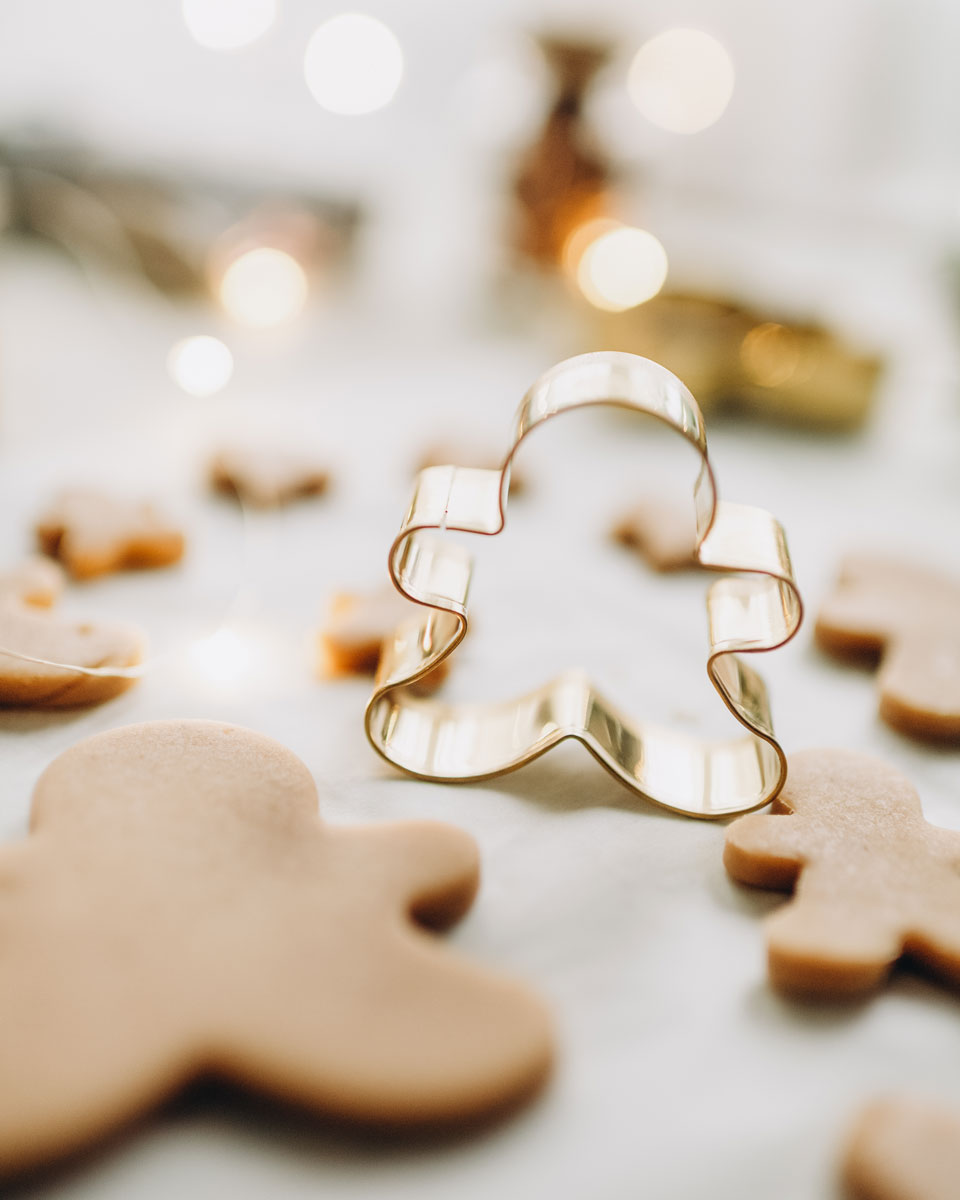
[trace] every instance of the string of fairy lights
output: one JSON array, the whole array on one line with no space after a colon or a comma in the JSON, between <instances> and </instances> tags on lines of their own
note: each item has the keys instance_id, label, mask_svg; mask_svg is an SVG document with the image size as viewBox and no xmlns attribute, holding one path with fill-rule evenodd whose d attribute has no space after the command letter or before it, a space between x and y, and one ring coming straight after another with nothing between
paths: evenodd
<instances>
[{"instance_id":1,"label":"string of fairy lights","mask_svg":"<svg viewBox=\"0 0 960 1200\"><path fill-rule=\"evenodd\" d=\"M639 115L656 127L674 135L695 135L715 124L727 108L734 90L735 72L729 53L715 37L701 30L675 27L656 34L640 45L620 83ZM305 44L302 67L305 86L318 105L331 114L348 118L380 112L395 99L404 77L404 52L397 35L378 18L357 11L335 14L317 26ZM667 278L669 260L662 244L652 232L606 218L589 221L572 233L562 254L566 275L592 306L618 313L643 303L659 293ZM264 330L293 321L307 305L311 288L306 270L289 251L269 244L243 248L232 260L220 265L211 285L223 311L237 326ZM201 46L215 52L234 52L250 46L269 31L281 16L277 0L182 0L182 15L187 32ZM223 341L207 333L182 339L170 351L167 362L170 377L188 394L198 397L212 396L228 385L234 370L233 354Z\"/></svg>"}]
</instances>

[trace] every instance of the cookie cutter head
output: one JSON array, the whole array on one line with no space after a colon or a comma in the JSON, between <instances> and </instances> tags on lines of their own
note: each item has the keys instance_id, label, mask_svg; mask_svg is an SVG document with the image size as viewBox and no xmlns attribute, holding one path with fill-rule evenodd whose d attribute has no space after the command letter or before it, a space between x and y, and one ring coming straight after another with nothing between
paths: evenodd
<instances>
[{"instance_id":1,"label":"cookie cutter head","mask_svg":"<svg viewBox=\"0 0 960 1200\"><path fill-rule=\"evenodd\" d=\"M372 746L387 760L409 774L432 781L465 782L491 778L521 767L566 738L578 739L621 782L656 805L697 818L721 818L761 807L777 795L786 779L786 757L775 735L764 680L740 655L773 650L792 639L802 620L802 602L794 579L784 531L773 516L761 509L719 501L701 413L691 393L673 374L652 361L629 353L599 352L568 359L545 373L524 396L515 418L512 445L501 468L488 470L440 466L420 471L409 507L389 554L389 573L398 590L424 610L401 625L384 645L373 693L366 708L365 727ZM654 723L635 721L615 709L580 672L568 672L517 699L486 705L455 705L415 696L408 687L453 652L465 636L472 558L461 545L432 532L450 530L496 536L505 526L511 462L520 444L536 427L568 411L601 404L646 414L671 427L699 451L701 466L693 489L697 528L696 557L701 567L724 574L708 588L709 679L746 732L724 741L705 741Z\"/></svg>"}]
</instances>

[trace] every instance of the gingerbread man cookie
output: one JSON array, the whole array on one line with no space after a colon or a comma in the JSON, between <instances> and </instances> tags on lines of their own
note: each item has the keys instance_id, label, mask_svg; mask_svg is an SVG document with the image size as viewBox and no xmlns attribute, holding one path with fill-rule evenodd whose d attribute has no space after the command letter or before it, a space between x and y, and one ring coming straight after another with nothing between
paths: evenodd
<instances>
[{"instance_id":1,"label":"gingerbread man cookie","mask_svg":"<svg viewBox=\"0 0 960 1200\"><path fill-rule=\"evenodd\" d=\"M752 814L736 820L727 831L724 862L731 877L748 885L794 891L794 898L767 922L768 967L772 984L784 992L834 998L861 996L883 983L895 963L904 956L919 963L954 986L960 986L960 834L925 822L917 792L899 771L861 754L840 749L802 752L790 758L788 781L769 814Z\"/></svg>"},{"instance_id":2,"label":"gingerbread man cookie","mask_svg":"<svg viewBox=\"0 0 960 1200\"><path fill-rule=\"evenodd\" d=\"M65 490L36 523L36 534L40 550L60 560L75 579L87 579L121 569L163 567L177 562L184 556L184 535L146 502L119 499L90 489Z\"/></svg>"},{"instance_id":3,"label":"gingerbread man cookie","mask_svg":"<svg viewBox=\"0 0 960 1200\"><path fill-rule=\"evenodd\" d=\"M321 678L355 675L373 675L376 671L384 641L394 636L401 623L418 612L418 606L407 600L392 586L388 585L369 593L337 593L331 600L327 618L317 637L317 671ZM449 672L449 660L445 659L414 685L421 692L433 690L443 682Z\"/></svg>"},{"instance_id":4,"label":"gingerbread man cookie","mask_svg":"<svg viewBox=\"0 0 960 1200\"><path fill-rule=\"evenodd\" d=\"M317 815L317 789L307 767L287 748L258 733L215 722L183 720L128 726L88 738L56 758L35 785L29 838L0 850L0 1170L7 1174L74 1152L111 1133L201 1075L212 1074L339 1118L394 1125L460 1121L489 1115L532 1094L551 1063L550 1021L541 1002L521 984L469 963L423 929L449 926L469 908L477 888L478 862L473 839L451 827L426 821L356 827L326 826Z\"/></svg>"},{"instance_id":5,"label":"gingerbread man cookie","mask_svg":"<svg viewBox=\"0 0 960 1200\"><path fill-rule=\"evenodd\" d=\"M901 1097L874 1101L858 1116L843 1156L842 1171L844 1185L851 1200L955 1200L960 1194L960 1116L918 1100Z\"/></svg>"},{"instance_id":6,"label":"gingerbread man cookie","mask_svg":"<svg viewBox=\"0 0 960 1200\"><path fill-rule=\"evenodd\" d=\"M697 567L696 551L696 521L692 510L669 504L652 496L639 502L615 524L612 533L614 540L638 553L655 571L666 572Z\"/></svg>"},{"instance_id":7,"label":"gingerbread man cookie","mask_svg":"<svg viewBox=\"0 0 960 1200\"><path fill-rule=\"evenodd\" d=\"M837 657L881 662L877 682L880 697L880 715L892 727L917 738L960 743L960 583L937 572L882 558L859 556L845 560L835 590L822 605L814 631L820 647Z\"/></svg>"},{"instance_id":8,"label":"gingerbread man cookie","mask_svg":"<svg viewBox=\"0 0 960 1200\"><path fill-rule=\"evenodd\" d=\"M262 445L225 449L215 456L210 465L210 481L214 489L260 508L277 508L303 498L318 496L327 490L330 478L328 470L310 455L301 450Z\"/></svg>"},{"instance_id":9,"label":"gingerbread man cookie","mask_svg":"<svg viewBox=\"0 0 960 1200\"><path fill-rule=\"evenodd\" d=\"M98 669L118 668L122 671L143 661L144 639L138 631L128 628L65 620L51 610L63 587L63 571L54 563L37 558L16 569L0 574L0 705L43 708L80 706L100 703L129 688L136 680L132 674L87 674L51 663ZM12 651L26 658L20 658L4 651Z\"/></svg>"}]
</instances>

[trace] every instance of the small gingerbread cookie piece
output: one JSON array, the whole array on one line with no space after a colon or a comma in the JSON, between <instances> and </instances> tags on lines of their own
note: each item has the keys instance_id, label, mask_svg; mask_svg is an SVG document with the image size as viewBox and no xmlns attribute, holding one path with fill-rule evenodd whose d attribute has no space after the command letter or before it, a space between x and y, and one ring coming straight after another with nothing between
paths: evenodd
<instances>
[{"instance_id":1,"label":"small gingerbread cookie piece","mask_svg":"<svg viewBox=\"0 0 960 1200\"><path fill-rule=\"evenodd\" d=\"M211 461L209 470L211 485L215 490L260 508L277 508L297 500L322 495L330 485L329 471L311 455L301 449L266 445L223 449Z\"/></svg>"},{"instance_id":2,"label":"small gingerbread cookie piece","mask_svg":"<svg viewBox=\"0 0 960 1200\"><path fill-rule=\"evenodd\" d=\"M178 562L183 556L185 541L182 532L160 515L151 503L117 498L89 489L64 490L36 524L36 535L40 549L46 554L59 559L75 579L88 579L114 571L129 568L158 568Z\"/></svg>"},{"instance_id":3,"label":"small gingerbread cookie piece","mask_svg":"<svg viewBox=\"0 0 960 1200\"><path fill-rule=\"evenodd\" d=\"M695 517L692 511L651 496L639 502L613 526L612 535L615 541L636 551L657 572L669 572L691 568L697 566Z\"/></svg>"},{"instance_id":4,"label":"small gingerbread cookie piece","mask_svg":"<svg viewBox=\"0 0 960 1200\"><path fill-rule=\"evenodd\" d=\"M392 586L388 585L369 593L338 593L331 599L327 618L317 637L317 671L321 678L375 674L384 641L392 636L403 621L417 617L422 611L421 607L406 599ZM439 686L447 676L450 661L445 659L415 684L418 690L428 692Z\"/></svg>"},{"instance_id":5,"label":"small gingerbread cookie piece","mask_svg":"<svg viewBox=\"0 0 960 1200\"><path fill-rule=\"evenodd\" d=\"M500 470L502 463L495 454L485 453L474 446L460 446L436 444L426 449L415 467L415 474L430 467L453 465L464 468L475 469ZM529 485L527 476L511 464L509 494L510 498L516 498L527 492Z\"/></svg>"},{"instance_id":6,"label":"small gingerbread cookie piece","mask_svg":"<svg viewBox=\"0 0 960 1200\"><path fill-rule=\"evenodd\" d=\"M449 950L432 932L458 920L472 903L478 884L477 848L469 836L448 825L426 822L383 823L364 828L325 825L318 815L318 791L308 768L286 747L258 733L214 722L175 720L123 727L86 739L56 758L34 788L29 838L0 849L4 931L0 947L0 1173L7 1176L70 1154L114 1133L202 1075L220 1077L329 1117L392 1126L463 1122L491 1115L530 1096L545 1079L553 1053L550 1021L542 1002L524 986Z\"/></svg>"},{"instance_id":7,"label":"small gingerbread cookie piece","mask_svg":"<svg viewBox=\"0 0 960 1200\"><path fill-rule=\"evenodd\" d=\"M820 647L837 658L880 663L877 684L880 696L879 714L891 727L916 738L951 743L960 742L960 582L936 572L902 562L860 555L844 562L835 590L822 605L814 632Z\"/></svg>"},{"instance_id":8,"label":"small gingerbread cookie piece","mask_svg":"<svg viewBox=\"0 0 960 1200\"><path fill-rule=\"evenodd\" d=\"M37 708L76 707L100 703L126 690L136 681L135 676L105 674L92 675L49 663L99 669L134 667L143 660L144 638L134 629L66 620L51 610L62 589L63 572L55 563L37 558L19 568L0 573L0 705Z\"/></svg>"},{"instance_id":9,"label":"small gingerbread cookie piece","mask_svg":"<svg viewBox=\"0 0 960 1200\"><path fill-rule=\"evenodd\" d=\"M875 1100L860 1113L849 1136L842 1160L842 1182L851 1200L955 1200L960 1194L960 1115L906 1096Z\"/></svg>"},{"instance_id":10,"label":"small gingerbread cookie piece","mask_svg":"<svg viewBox=\"0 0 960 1200\"><path fill-rule=\"evenodd\" d=\"M728 829L723 862L731 876L743 884L795 892L792 900L771 917L766 925L769 975L773 986L787 993L834 999L862 996L882 984L901 956L918 962L952 986L960 988L960 834L925 822L917 792L900 772L862 754L840 750L806 751L791 757L786 787L774 803L772 814L750 814L735 821Z\"/></svg>"}]
</instances>

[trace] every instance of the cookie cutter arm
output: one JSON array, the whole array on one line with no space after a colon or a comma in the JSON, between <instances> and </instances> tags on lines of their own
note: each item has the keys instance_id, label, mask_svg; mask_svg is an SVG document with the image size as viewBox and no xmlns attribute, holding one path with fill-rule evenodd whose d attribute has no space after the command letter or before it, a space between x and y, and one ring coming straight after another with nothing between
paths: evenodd
<instances>
[{"instance_id":1,"label":"cookie cutter arm","mask_svg":"<svg viewBox=\"0 0 960 1200\"><path fill-rule=\"evenodd\" d=\"M568 737L578 739L618 780L658 805L694 817L719 818L761 807L780 792L786 777L786 758L774 734L767 691L761 676L741 657L775 649L794 637L803 615L782 526L762 509L718 501L702 416L693 396L672 373L647 359L625 353L603 352L571 358L548 371L526 394L515 418L512 447L500 469L486 470L441 466L422 470L389 557L390 577L403 595L423 606L423 612L401 625L385 644L364 723L370 742L383 757L409 774L434 781L478 781L516 769ZM465 635L472 557L459 545L434 534L448 529L492 536L504 529L511 462L520 444L536 427L570 410L599 404L654 416L697 448L702 461L694 488L697 529L696 557L702 567L725 574L708 588L709 679L746 733L724 741L703 741L659 724L635 721L612 706L580 671L569 671L521 698L487 705L454 705L413 695L408 687L455 650Z\"/></svg>"}]
</instances>

